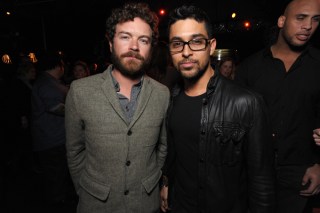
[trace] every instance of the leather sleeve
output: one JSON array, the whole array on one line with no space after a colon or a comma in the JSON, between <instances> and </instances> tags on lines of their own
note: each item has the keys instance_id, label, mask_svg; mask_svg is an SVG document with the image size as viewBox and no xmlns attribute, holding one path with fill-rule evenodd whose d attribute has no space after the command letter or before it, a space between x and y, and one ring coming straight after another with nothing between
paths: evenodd
<instances>
[{"instance_id":1,"label":"leather sleeve","mask_svg":"<svg viewBox=\"0 0 320 213\"><path fill-rule=\"evenodd\" d=\"M250 212L259 213L269 213L274 212L275 206L275 184L274 161L274 154L269 125L266 114L266 108L265 104L260 96L258 96L253 103L252 110L253 108L253 122L248 134L248 144L246 148L247 156L248 179L249 200L249 204Z\"/></svg>"}]
</instances>

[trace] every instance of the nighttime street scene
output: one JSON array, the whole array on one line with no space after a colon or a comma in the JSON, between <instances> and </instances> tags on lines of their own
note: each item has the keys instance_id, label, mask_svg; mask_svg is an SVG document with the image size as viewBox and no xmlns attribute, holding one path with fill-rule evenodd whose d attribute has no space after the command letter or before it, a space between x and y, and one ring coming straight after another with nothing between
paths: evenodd
<instances>
[{"instance_id":1,"label":"nighttime street scene","mask_svg":"<svg viewBox=\"0 0 320 213\"><path fill-rule=\"evenodd\" d=\"M34 212L39 213L267 213L320 213L320 0L126 0L109 1L95 0L0 0L0 106L1 118L0 189L0 213Z\"/></svg>"}]
</instances>

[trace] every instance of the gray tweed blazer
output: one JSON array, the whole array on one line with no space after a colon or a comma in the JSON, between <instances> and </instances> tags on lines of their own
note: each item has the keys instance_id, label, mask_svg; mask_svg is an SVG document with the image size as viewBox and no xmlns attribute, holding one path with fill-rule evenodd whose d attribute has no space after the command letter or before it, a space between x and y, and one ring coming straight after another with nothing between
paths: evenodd
<instances>
[{"instance_id":1,"label":"gray tweed blazer","mask_svg":"<svg viewBox=\"0 0 320 213\"><path fill-rule=\"evenodd\" d=\"M66 101L65 123L67 141L66 145L69 169L77 192L79 196L78 213L125 213L129 212L136 213L145 213L158 212L160 203L158 183L161 176L161 168L165 160L167 149L165 122L166 112L169 101L169 90L165 86L146 76L144 78L135 113L130 124L127 124L125 116L118 99L111 76L112 65L104 73L98 74L72 82Z\"/></svg>"}]
</instances>

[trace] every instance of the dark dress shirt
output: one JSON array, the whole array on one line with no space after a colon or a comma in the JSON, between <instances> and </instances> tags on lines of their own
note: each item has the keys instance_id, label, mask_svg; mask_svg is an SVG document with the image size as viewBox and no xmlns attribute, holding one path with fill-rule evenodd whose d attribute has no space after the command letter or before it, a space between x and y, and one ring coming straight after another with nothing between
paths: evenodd
<instances>
[{"instance_id":1,"label":"dark dress shirt","mask_svg":"<svg viewBox=\"0 0 320 213\"><path fill-rule=\"evenodd\" d=\"M319 162L320 154L320 148L315 145L312 135L313 129L320 128L320 51L312 47L308 47L297 59L287 72L283 62L279 59L273 57L270 48L261 51L246 59L239 67L236 72L235 80L261 94L265 101L269 110L269 116L271 119L272 131L272 135L274 139L274 145L277 155L277 161L279 165L312 165Z\"/></svg>"}]
</instances>

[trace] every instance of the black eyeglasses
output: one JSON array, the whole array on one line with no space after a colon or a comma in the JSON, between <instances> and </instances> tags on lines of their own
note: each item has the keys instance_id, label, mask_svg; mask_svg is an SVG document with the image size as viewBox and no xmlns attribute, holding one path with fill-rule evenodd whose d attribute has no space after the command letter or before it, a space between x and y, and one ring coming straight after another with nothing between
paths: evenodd
<instances>
[{"instance_id":1,"label":"black eyeglasses","mask_svg":"<svg viewBox=\"0 0 320 213\"><path fill-rule=\"evenodd\" d=\"M197 39L193 39L186 42L179 40L171 41L169 44L169 46L170 52L174 53L178 53L183 51L186 44L192 51L200 51L205 50L209 43L210 43L210 39L202 38L195 38Z\"/></svg>"}]
</instances>

